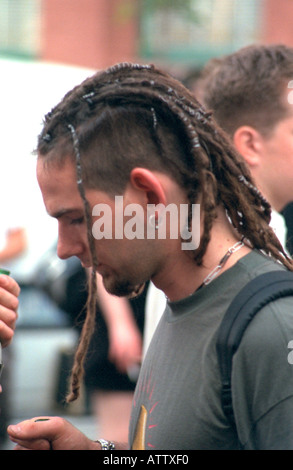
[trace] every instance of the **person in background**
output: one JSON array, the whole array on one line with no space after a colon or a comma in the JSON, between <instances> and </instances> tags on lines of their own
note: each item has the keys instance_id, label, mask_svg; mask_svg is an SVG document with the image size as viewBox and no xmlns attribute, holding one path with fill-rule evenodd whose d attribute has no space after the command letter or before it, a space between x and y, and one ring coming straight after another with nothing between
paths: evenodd
<instances>
[{"instance_id":1,"label":"person in background","mask_svg":"<svg viewBox=\"0 0 293 470\"><path fill-rule=\"evenodd\" d=\"M290 203L283 209L282 214L285 220L287 231L286 247L291 256L293 256L293 202L291 203Z\"/></svg>"},{"instance_id":2,"label":"person in background","mask_svg":"<svg viewBox=\"0 0 293 470\"><path fill-rule=\"evenodd\" d=\"M7 263L22 253L23 253L26 248L26 235L24 227L17 227L13 228L8 228L3 237L3 242L2 247L0 250L0 266L6 266Z\"/></svg>"},{"instance_id":3,"label":"person in background","mask_svg":"<svg viewBox=\"0 0 293 470\"><path fill-rule=\"evenodd\" d=\"M287 238L287 228L284 218L281 213L293 199L293 141L292 137L293 121L293 105L288 98L290 91L289 84L293 77L293 48L280 44L274 45L253 45L245 47L229 55L210 60L204 68L196 86L202 103L213 112L214 117L218 123L230 136L237 150L241 154L249 168L256 185L267 199L273 208L271 224L283 245L286 246Z\"/></svg>"}]
</instances>

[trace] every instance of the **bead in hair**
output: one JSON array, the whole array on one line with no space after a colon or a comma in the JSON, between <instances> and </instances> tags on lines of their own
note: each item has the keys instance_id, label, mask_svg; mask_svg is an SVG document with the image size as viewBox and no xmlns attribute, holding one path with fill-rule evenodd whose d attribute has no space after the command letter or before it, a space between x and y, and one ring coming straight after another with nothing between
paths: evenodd
<instances>
[{"instance_id":1,"label":"bead in hair","mask_svg":"<svg viewBox=\"0 0 293 470\"><path fill-rule=\"evenodd\" d=\"M263 203L263 204L268 206L270 205L266 198L265 198L256 186L255 186L246 179L243 175L239 175L238 180L246 186L259 198L260 198Z\"/></svg>"},{"instance_id":2,"label":"bead in hair","mask_svg":"<svg viewBox=\"0 0 293 470\"><path fill-rule=\"evenodd\" d=\"M123 62L121 63L119 63L112 66L107 69L106 72L108 74L114 73L126 68L134 70L134 69L141 70L146 69L150 70L154 67L151 65L143 65L135 63Z\"/></svg>"},{"instance_id":3,"label":"bead in hair","mask_svg":"<svg viewBox=\"0 0 293 470\"><path fill-rule=\"evenodd\" d=\"M87 102L90 107L91 107L95 104L94 103L92 99L95 95L95 92L93 91L91 92L90 92L82 96L82 100L83 99Z\"/></svg>"},{"instance_id":4,"label":"bead in hair","mask_svg":"<svg viewBox=\"0 0 293 470\"><path fill-rule=\"evenodd\" d=\"M50 133L46 133L42 138L44 142L49 143L51 141L52 137Z\"/></svg>"},{"instance_id":5,"label":"bead in hair","mask_svg":"<svg viewBox=\"0 0 293 470\"><path fill-rule=\"evenodd\" d=\"M156 113L154 108L152 106L151 110L153 119L153 127L155 131L156 129L158 124L157 117Z\"/></svg>"}]
</instances>

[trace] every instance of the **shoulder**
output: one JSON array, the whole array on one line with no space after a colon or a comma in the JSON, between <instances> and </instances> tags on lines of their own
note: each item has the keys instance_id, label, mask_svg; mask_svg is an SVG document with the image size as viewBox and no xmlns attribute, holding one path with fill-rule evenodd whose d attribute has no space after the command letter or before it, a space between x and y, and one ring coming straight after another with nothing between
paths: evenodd
<instances>
[{"instance_id":1,"label":"shoulder","mask_svg":"<svg viewBox=\"0 0 293 470\"><path fill-rule=\"evenodd\" d=\"M271 369L271 375L276 367L281 373L281 369L288 369L289 362L290 344L293 349L293 296L288 296L271 302L260 310L251 321L247 327L235 357L237 362L250 367L253 362L253 367L267 372Z\"/></svg>"},{"instance_id":2,"label":"shoulder","mask_svg":"<svg viewBox=\"0 0 293 470\"><path fill-rule=\"evenodd\" d=\"M248 347L251 352L252 348L256 353L259 349L263 352L264 348L267 350L275 345L279 349L283 347L287 348L289 340L293 340L293 296L288 296L270 302L258 312L249 324L244 334L240 347L244 348Z\"/></svg>"},{"instance_id":3,"label":"shoulder","mask_svg":"<svg viewBox=\"0 0 293 470\"><path fill-rule=\"evenodd\" d=\"M259 311L247 327L233 361L232 378L233 395L238 404L235 408L235 413L242 424L242 427L251 430L255 423L272 410L279 404L292 397L293 383L293 342L293 296L282 298L272 302ZM243 432L243 443L248 437L248 433Z\"/></svg>"}]
</instances>

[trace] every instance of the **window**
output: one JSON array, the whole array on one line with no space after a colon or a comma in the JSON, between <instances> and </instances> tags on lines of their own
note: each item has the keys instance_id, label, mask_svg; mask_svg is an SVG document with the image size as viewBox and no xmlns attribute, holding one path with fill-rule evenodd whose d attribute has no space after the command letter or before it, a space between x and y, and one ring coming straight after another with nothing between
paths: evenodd
<instances>
[{"instance_id":1,"label":"window","mask_svg":"<svg viewBox=\"0 0 293 470\"><path fill-rule=\"evenodd\" d=\"M41 0L0 0L0 53L4 54L31 57L35 57L39 54L40 46L40 26Z\"/></svg>"},{"instance_id":2,"label":"window","mask_svg":"<svg viewBox=\"0 0 293 470\"><path fill-rule=\"evenodd\" d=\"M143 0L141 30L141 56L150 59L191 62L201 64L213 56L231 52L240 47L258 40L258 33L260 24L262 0L250 0L246 3L242 0L186 0L184 7L184 2L178 2L177 8L172 0L156 1Z\"/></svg>"}]
</instances>

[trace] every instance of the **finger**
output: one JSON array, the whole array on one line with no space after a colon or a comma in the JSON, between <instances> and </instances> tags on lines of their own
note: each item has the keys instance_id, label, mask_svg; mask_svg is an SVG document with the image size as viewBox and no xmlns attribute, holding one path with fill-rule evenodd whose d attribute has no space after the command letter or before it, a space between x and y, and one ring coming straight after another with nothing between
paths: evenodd
<instances>
[{"instance_id":1,"label":"finger","mask_svg":"<svg viewBox=\"0 0 293 470\"><path fill-rule=\"evenodd\" d=\"M36 433L31 432L32 429L30 425L31 423L39 421L34 419L25 421L16 425L12 425L8 426L7 430L9 437L11 441L17 444L13 450L52 450L51 442L47 439L39 436L37 438ZM42 434L39 431L38 434ZM42 422L44 419L42 417Z\"/></svg>"},{"instance_id":2,"label":"finger","mask_svg":"<svg viewBox=\"0 0 293 470\"><path fill-rule=\"evenodd\" d=\"M66 420L60 417L49 417L41 416L39 417L24 421L15 425L10 425L7 430L11 440L19 446L35 450L47 450L50 448L53 450L88 450L97 449L97 445L96 442L90 439Z\"/></svg>"},{"instance_id":3,"label":"finger","mask_svg":"<svg viewBox=\"0 0 293 470\"><path fill-rule=\"evenodd\" d=\"M12 340L14 333L16 322L18 316L16 312L12 310L5 308L7 307L0 306L0 341L3 347L7 346Z\"/></svg>"},{"instance_id":4,"label":"finger","mask_svg":"<svg viewBox=\"0 0 293 470\"><path fill-rule=\"evenodd\" d=\"M64 419L56 417L39 416L39 417L24 421L15 425L8 426L7 431L10 439L14 442L22 446L34 449L47 450L51 447L51 443L58 437L58 433L60 429L62 430Z\"/></svg>"},{"instance_id":5,"label":"finger","mask_svg":"<svg viewBox=\"0 0 293 470\"><path fill-rule=\"evenodd\" d=\"M0 322L0 342L3 348L4 348L10 344L13 338L14 334L14 328L11 328L1 321Z\"/></svg>"},{"instance_id":6,"label":"finger","mask_svg":"<svg viewBox=\"0 0 293 470\"><path fill-rule=\"evenodd\" d=\"M0 321L1 321L7 325L9 327L13 329L15 328L16 323L18 316L18 315L17 311L13 310L2 305L0 305Z\"/></svg>"},{"instance_id":7,"label":"finger","mask_svg":"<svg viewBox=\"0 0 293 470\"><path fill-rule=\"evenodd\" d=\"M26 441L19 441L19 442L12 439L10 439L11 441L16 443L17 445L15 446L13 450L51 450L51 446L49 441L42 439L44 440Z\"/></svg>"},{"instance_id":8,"label":"finger","mask_svg":"<svg viewBox=\"0 0 293 470\"><path fill-rule=\"evenodd\" d=\"M8 432L11 437L14 438L20 439L29 437L33 439L39 436L41 430L46 432L46 428L42 428L38 429L38 427L33 423L44 422L44 421L48 422L53 418L46 416L41 416L30 419L28 419L14 425L9 425L7 429Z\"/></svg>"},{"instance_id":9,"label":"finger","mask_svg":"<svg viewBox=\"0 0 293 470\"><path fill-rule=\"evenodd\" d=\"M5 307L14 311L17 311L19 304L19 302L18 297L9 291L5 289L6 288L0 286L0 305Z\"/></svg>"},{"instance_id":10,"label":"finger","mask_svg":"<svg viewBox=\"0 0 293 470\"><path fill-rule=\"evenodd\" d=\"M18 284L12 277L7 275L1 274L0 277L0 287L1 287L10 292L14 296L18 297L20 293L20 288Z\"/></svg>"}]
</instances>

